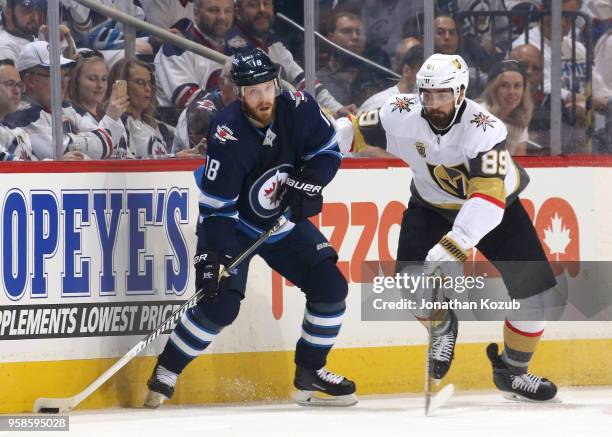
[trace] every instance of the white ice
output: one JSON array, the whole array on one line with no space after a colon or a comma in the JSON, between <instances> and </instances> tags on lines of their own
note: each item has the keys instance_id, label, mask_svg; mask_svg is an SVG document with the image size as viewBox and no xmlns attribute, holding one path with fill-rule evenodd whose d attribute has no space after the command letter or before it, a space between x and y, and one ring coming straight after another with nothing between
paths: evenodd
<instances>
[{"instance_id":1,"label":"white ice","mask_svg":"<svg viewBox=\"0 0 612 437\"><path fill-rule=\"evenodd\" d=\"M505 400L496 392L460 391L432 417L424 417L423 395L395 396L363 396L355 407L343 408L302 407L288 403L262 404L229 404L210 406L164 406L157 410L133 409L117 409L93 411L77 411L70 414L70 432L50 434L57 436L111 437L126 436L149 437L215 437L236 436L245 437L306 436L310 437L403 436L450 437L465 436L560 437L564 436L581 437L612 436L612 387L599 388L562 388L559 393L562 403L518 403ZM29 435L20 431L19 436ZM28 433L33 436L43 433Z\"/></svg>"}]
</instances>

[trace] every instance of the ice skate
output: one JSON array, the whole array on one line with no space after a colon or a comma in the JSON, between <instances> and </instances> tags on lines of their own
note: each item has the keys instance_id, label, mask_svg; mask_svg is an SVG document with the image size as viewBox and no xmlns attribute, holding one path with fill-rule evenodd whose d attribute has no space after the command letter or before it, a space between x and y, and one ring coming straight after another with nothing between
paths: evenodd
<instances>
[{"instance_id":1,"label":"ice skate","mask_svg":"<svg viewBox=\"0 0 612 437\"><path fill-rule=\"evenodd\" d=\"M294 385L298 390L295 399L298 404L305 406L350 406L355 404L359 401L355 395L356 387L354 382L342 376L328 371L324 367L315 371L296 367L296 371L294 381Z\"/></svg>"},{"instance_id":2,"label":"ice skate","mask_svg":"<svg viewBox=\"0 0 612 437\"><path fill-rule=\"evenodd\" d=\"M556 385L552 382L545 378L528 373L517 375L511 373L498 353L498 345L492 342L487 348L487 355L493 367L493 380L497 388L502 392L504 397L511 400L539 402L548 401L559 402L556 397L557 389Z\"/></svg>"},{"instance_id":3,"label":"ice skate","mask_svg":"<svg viewBox=\"0 0 612 437\"><path fill-rule=\"evenodd\" d=\"M434 333L433 338L431 362L432 376L438 381L445 377L450 368L454 356L454 352L456 341L458 334L458 321L456 316L453 311L449 309L450 325L448 329L444 334L438 335Z\"/></svg>"},{"instance_id":4,"label":"ice skate","mask_svg":"<svg viewBox=\"0 0 612 437\"><path fill-rule=\"evenodd\" d=\"M174 392L174 388L178 375L157 364L155 367L153 372L147 383L149 390L143 406L149 408L157 408L165 401L171 398Z\"/></svg>"}]
</instances>

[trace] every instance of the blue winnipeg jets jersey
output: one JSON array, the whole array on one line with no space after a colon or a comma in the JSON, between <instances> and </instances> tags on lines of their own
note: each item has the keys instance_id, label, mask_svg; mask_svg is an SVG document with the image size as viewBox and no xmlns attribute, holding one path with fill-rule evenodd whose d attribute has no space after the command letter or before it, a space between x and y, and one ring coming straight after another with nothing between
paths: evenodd
<instances>
[{"instance_id":1,"label":"blue winnipeg jets jersey","mask_svg":"<svg viewBox=\"0 0 612 437\"><path fill-rule=\"evenodd\" d=\"M236 101L221 111L213 118L208 132L207 164L195 171L196 180L201 190L199 203L201 224L198 245L219 250L231 250L236 245L235 234L236 229L256 238L279 217L282 188L287 177L294 168L304 168L316 176L317 182L327 185L335 175L342 159L333 125L322 112L315 99L305 92L290 92L284 91L276 99L276 116L267 128L258 128L245 117L240 101ZM272 242L281 238L291 231L291 225L267 241Z\"/></svg>"}]
</instances>

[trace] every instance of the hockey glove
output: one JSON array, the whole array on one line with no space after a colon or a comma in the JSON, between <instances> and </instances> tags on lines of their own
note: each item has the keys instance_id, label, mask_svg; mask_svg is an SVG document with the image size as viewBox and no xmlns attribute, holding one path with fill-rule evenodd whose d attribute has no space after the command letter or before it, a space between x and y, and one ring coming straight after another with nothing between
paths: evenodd
<instances>
[{"instance_id":1,"label":"hockey glove","mask_svg":"<svg viewBox=\"0 0 612 437\"><path fill-rule=\"evenodd\" d=\"M323 186L308 172L301 169L293 172L287 179L284 185L284 192L281 203L281 210L285 210L288 206L291 210L291 221L296 223L302 219L317 215L321 212L323 204L322 190Z\"/></svg>"},{"instance_id":2,"label":"hockey glove","mask_svg":"<svg viewBox=\"0 0 612 437\"><path fill-rule=\"evenodd\" d=\"M209 301L218 297L221 293L220 283L223 278L220 278L220 274L226 264L230 264L229 256L220 257L216 251L209 250L205 250L200 253L195 255L194 260L194 265L196 272L195 283L197 291L203 290L203 295L202 299Z\"/></svg>"},{"instance_id":3,"label":"hockey glove","mask_svg":"<svg viewBox=\"0 0 612 437\"><path fill-rule=\"evenodd\" d=\"M442 238L428 253L424 264L423 273L429 276L433 275L436 269L440 269L442 276L455 276L461 273L462 265L468 258L468 252L470 248L466 238L454 231L451 231Z\"/></svg>"}]
</instances>

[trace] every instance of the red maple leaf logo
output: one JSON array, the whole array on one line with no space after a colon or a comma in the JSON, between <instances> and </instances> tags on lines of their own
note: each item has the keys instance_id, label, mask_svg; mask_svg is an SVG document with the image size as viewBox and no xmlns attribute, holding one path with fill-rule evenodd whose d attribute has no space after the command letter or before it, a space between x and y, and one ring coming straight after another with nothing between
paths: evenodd
<instances>
[{"instance_id":1,"label":"red maple leaf logo","mask_svg":"<svg viewBox=\"0 0 612 437\"><path fill-rule=\"evenodd\" d=\"M273 195L276 190L277 184L276 182L273 182L270 188L266 189L264 189L264 194L265 192L266 197L271 197L269 196Z\"/></svg>"}]
</instances>

